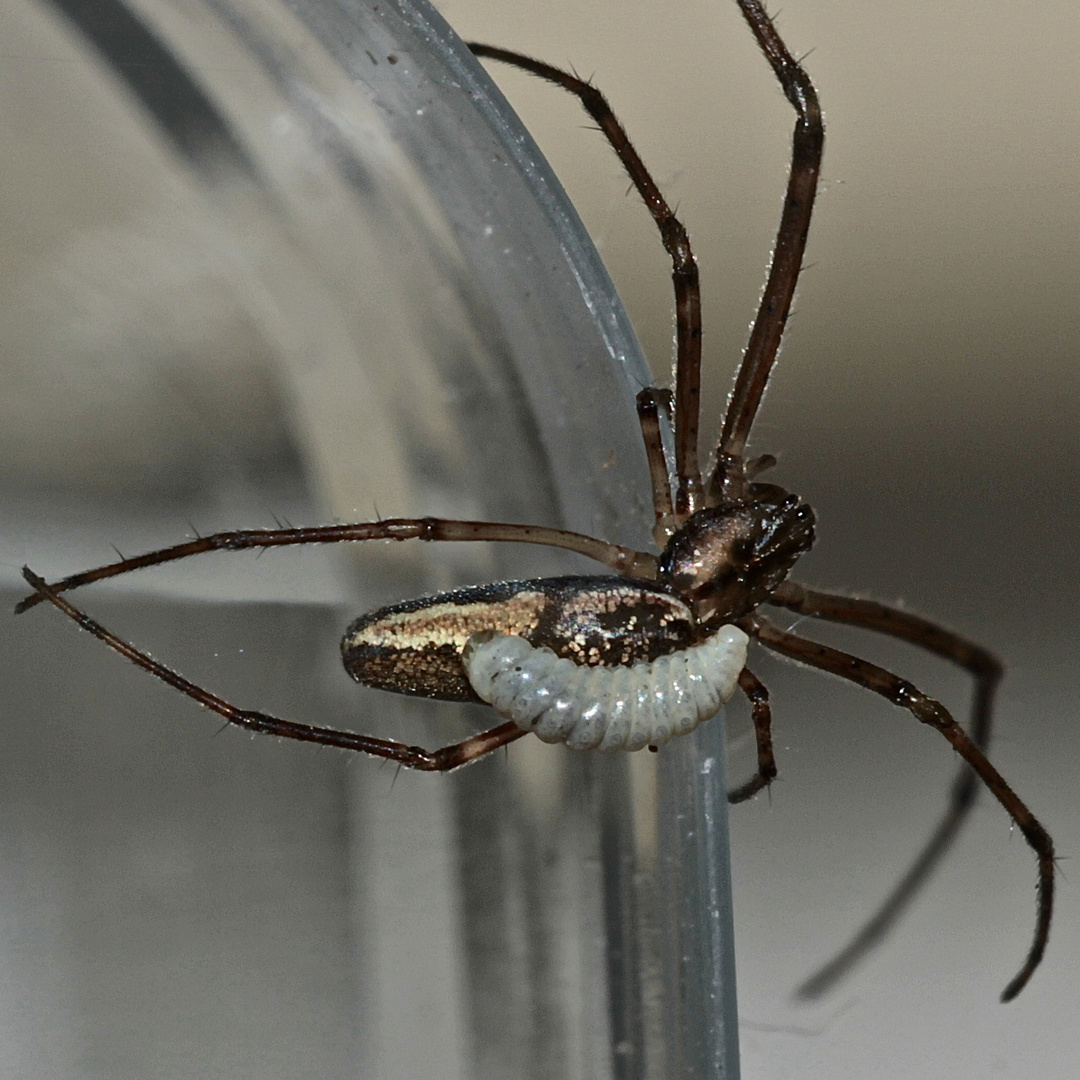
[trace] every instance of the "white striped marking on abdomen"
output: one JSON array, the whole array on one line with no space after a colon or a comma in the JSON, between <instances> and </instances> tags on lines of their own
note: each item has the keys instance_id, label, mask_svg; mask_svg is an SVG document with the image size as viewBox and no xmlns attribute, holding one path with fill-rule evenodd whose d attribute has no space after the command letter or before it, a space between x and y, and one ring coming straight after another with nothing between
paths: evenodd
<instances>
[{"instance_id":1,"label":"white striped marking on abdomen","mask_svg":"<svg viewBox=\"0 0 1080 1080\"><path fill-rule=\"evenodd\" d=\"M548 743L564 743L572 749L639 750L647 746L659 746L712 718L733 694L747 655L748 636L735 626L725 626L701 644L628 667L582 667L544 647L536 648L521 637L486 632L472 636L462 652L462 662L473 690L499 714Z\"/></svg>"}]
</instances>

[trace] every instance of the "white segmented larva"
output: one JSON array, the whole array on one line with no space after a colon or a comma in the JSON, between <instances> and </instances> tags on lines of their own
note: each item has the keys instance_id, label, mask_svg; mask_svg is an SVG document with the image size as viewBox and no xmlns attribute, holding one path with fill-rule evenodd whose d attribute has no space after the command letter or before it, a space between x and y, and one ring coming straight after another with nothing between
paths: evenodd
<instances>
[{"instance_id":1,"label":"white segmented larva","mask_svg":"<svg viewBox=\"0 0 1080 1080\"><path fill-rule=\"evenodd\" d=\"M572 749L633 750L662 745L716 715L734 691L747 654L748 636L735 626L725 626L701 644L630 667L582 667L544 647L536 648L521 637L486 633L472 636L461 653L468 679L478 696L500 715L549 743L564 743Z\"/></svg>"}]
</instances>

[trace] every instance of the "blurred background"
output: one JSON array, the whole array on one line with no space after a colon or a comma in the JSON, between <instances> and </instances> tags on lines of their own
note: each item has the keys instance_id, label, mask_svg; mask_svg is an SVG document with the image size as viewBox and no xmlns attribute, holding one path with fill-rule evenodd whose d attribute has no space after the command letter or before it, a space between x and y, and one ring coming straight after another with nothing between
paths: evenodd
<instances>
[{"instance_id":1,"label":"blurred background","mask_svg":"<svg viewBox=\"0 0 1080 1080\"><path fill-rule=\"evenodd\" d=\"M901 603L987 644L1007 662L992 758L1053 835L1062 858L1057 914L1045 963L1019 1001L1002 1007L996 997L1025 954L1034 918L1034 861L1002 811L986 797L945 865L888 943L821 1004L794 1003L792 990L850 936L916 853L942 808L955 763L943 740L870 695L763 657L753 665L772 690L780 779L771 793L732 813L742 1052L745 1077L1073 1077L1079 1052L1080 905L1067 862L1080 843L1076 574L1072 543L1079 510L1080 124L1072 92L1080 19L1072 5L787 4L778 25L817 83L828 121L823 183L795 313L752 446L781 458L774 478L816 507L820 540L797 574L806 583ZM441 822L432 790L316 751L226 735L40 610L3 629L11 723L4 784L2 1014L7 1076L354 1076L367 1001L352 972L355 820L431 799L424 821ZM468 509L468 468L405 490L409 468L369 467L371 448L395 442L379 409L350 418L366 397L344 364L283 375L297 329L262 323L289 287L264 297L161 147L146 148L111 87L55 16L8 13L0 78L5 165L3 214L0 570L12 601L23 561L52 576L188 534L241 525ZM445 2L439 9L462 36L522 50L595 77L692 234L705 288L706 430L715 430L763 280L786 174L792 114L732 4L694 1L660 10L652 3ZM94 610L183 670L230 681L230 696L297 717L344 712L335 638L352 614L328 607L359 591L354 568L327 557L275 558L243 568L194 566L95 601ZM574 100L495 65L493 73L563 181L610 269L658 379L670 372L672 331L669 268L646 214ZM962 713L969 688L965 676L901 646L827 629L819 634L893 668ZM424 567L425 581L504 572L482 555ZM732 774L750 772L754 755L745 715L730 715ZM162 1019L179 1010L197 1026L206 1061ZM413 569L376 565L389 594ZM240 98L258 103L263 87L239 71ZM432 939L454 918L427 905ZM420 406L412 392L397 395L396 418ZM624 494L619 505L640 514L640 495ZM309 352L335 357L332 339Z\"/></svg>"}]
</instances>

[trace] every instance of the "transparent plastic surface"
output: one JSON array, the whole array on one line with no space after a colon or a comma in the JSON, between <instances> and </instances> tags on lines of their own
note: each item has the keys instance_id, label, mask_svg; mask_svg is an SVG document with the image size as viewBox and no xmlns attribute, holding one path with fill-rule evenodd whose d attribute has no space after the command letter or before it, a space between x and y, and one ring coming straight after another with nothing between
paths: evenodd
<instances>
[{"instance_id":1,"label":"transparent plastic surface","mask_svg":"<svg viewBox=\"0 0 1080 1080\"><path fill-rule=\"evenodd\" d=\"M148 3L44 4L5 14L5 33L65 61L65 77L35 92L78 138L32 141L31 165L81 195L35 244L11 246L4 304L18 358L4 481L15 504L50 520L50 553L33 546L43 527L17 520L8 571L25 558L50 576L110 557L102 538L140 546L180 539L190 506L202 507L200 529L243 526L235 506L291 504L331 519L435 515L562 525L621 543L648 546L651 508L633 398L649 376L603 267L545 163L486 75L425 3ZM38 856L15 863L14 927L33 926L54 953L9 951L12 982L44 1000L45 1036L14 1019L11 1058L20 1075L196 1076L737 1077L722 723L650 756L577 755L524 740L505 754L448 777L413 776L296 747L208 737L204 718L150 685L140 706L99 676L119 663L93 646L75 654L68 628L35 611L34 680L12 694L38 768L78 770L62 787L8 784L9 808ZM232 695L258 691L257 706L431 746L491 723L487 711L359 692L318 656L307 674L298 658L320 652L281 628L266 642L290 657L262 672L243 654L220 664L207 622L245 640L288 612L257 610L239 632L229 612L156 599L130 610L159 655ZM355 610L469 582L596 569L564 553L512 547L383 545L366 551L186 566L123 583L154 596L298 601L312 572L322 600L347 593ZM96 510L99 555L73 525L75 501ZM348 619L312 610L303 619L333 660L326 629ZM44 201L29 166L13 184L34 211ZM41 930L41 865L60 884ZM179 617L192 629L159 647ZM113 791L94 787L123 760ZM94 746L70 756L87 726ZM203 780L229 761L238 774ZM313 796L295 779L313 771ZM176 786L172 807L153 800Z\"/></svg>"}]
</instances>

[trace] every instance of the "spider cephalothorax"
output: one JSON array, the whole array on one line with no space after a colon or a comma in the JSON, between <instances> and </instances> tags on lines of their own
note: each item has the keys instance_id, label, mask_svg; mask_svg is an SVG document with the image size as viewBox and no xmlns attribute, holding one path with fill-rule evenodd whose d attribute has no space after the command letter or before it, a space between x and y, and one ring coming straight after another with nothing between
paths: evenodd
<instances>
[{"instance_id":1,"label":"spider cephalothorax","mask_svg":"<svg viewBox=\"0 0 1080 1080\"><path fill-rule=\"evenodd\" d=\"M814 516L811 507L774 485L753 484L744 499L700 510L689 518L670 540L659 560L658 578L691 604L700 630L705 633L714 627L736 619L756 609L780 585L800 555L811 548L814 538Z\"/></svg>"}]
</instances>

